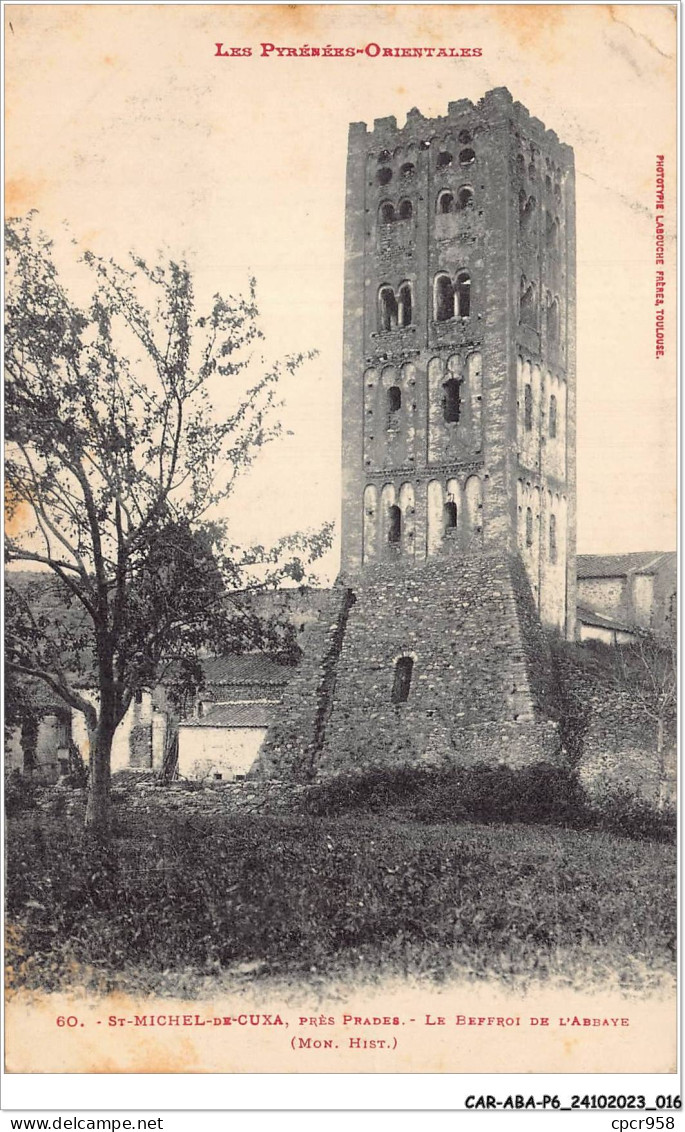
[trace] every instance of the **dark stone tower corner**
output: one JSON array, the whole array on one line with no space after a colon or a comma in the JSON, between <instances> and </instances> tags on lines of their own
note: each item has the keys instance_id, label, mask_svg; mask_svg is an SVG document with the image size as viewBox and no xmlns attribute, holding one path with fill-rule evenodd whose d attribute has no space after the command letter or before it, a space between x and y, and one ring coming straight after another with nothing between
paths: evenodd
<instances>
[{"instance_id":1,"label":"dark stone tower corner","mask_svg":"<svg viewBox=\"0 0 685 1132\"><path fill-rule=\"evenodd\" d=\"M477 102L450 102L446 116L428 120L412 109L401 128L393 117L350 126L347 170L343 378L342 557L338 607L316 662L309 660L291 683L277 739L272 735L265 752L274 764L300 759L310 776L397 760L520 761L549 756L557 744L550 708L545 628L573 638L576 600L575 507L575 196L573 151L500 87Z\"/></svg>"}]
</instances>

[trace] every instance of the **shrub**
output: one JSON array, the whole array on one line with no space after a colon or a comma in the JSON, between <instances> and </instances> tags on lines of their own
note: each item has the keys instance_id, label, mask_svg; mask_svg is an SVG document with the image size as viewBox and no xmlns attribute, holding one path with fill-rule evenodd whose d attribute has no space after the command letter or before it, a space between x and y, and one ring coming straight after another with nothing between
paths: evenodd
<instances>
[{"instance_id":1,"label":"shrub","mask_svg":"<svg viewBox=\"0 0 685 1132\"><path fill-rule=\"evenodd\" d=\"M5 811L8 818L22 812L37 808L37 787L33 780L23 775L20 770L16 769L6 772L4 783L4 791Z\"/></svg>"},{"instance_id":2,"label":"shrub","mask_svg":"<svg viewBox=\"0 0 685 1132\"><path fill-rule=\"evenodd\" d=\"M608 790L598 798L589 798L573 768L541 762L518 768L480 763L470 766L439 769L409 767L379 768L357 775L346 774L317 784L304 796L305 811L313 816L334 817L346 814L384 814L431 823L466 821L485 823L498 822L555 825L578 829L600 829L626 837L664 841L675 841L676 823L673 813L659 811L647 801L624 790Z\"/></svg>"},{"instance_id":3,"label":"shrub","mask_svg":"<svg viewBox=\"0 0 685 1132\"><path fill-rule=\"evenodd\" d=\"M399 807L405 816L412 816L419 820L436 822L467 820L483 822L508 821L579 824L586 805L585 794L575 774L569 769L546 763L538 763L521 768L483 764L445 769L401 767L387 769L377 768L362 775L343 775L317 785L307 796L306 803L309 812L321 816L355 812L376 812Z\"/></svg>"}]
</instances>

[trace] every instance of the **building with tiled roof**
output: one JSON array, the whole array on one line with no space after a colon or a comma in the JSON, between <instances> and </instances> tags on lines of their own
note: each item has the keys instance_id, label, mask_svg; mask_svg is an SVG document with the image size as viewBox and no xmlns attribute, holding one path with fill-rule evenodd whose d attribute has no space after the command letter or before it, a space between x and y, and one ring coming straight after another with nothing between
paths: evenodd
<instances>
[{"instance_id":1,"label":"building with tiled roof","mask_svg":"<svg viewBox=\"0 0 685 1132\"><path fill-rule=\"evenodd\" d=\"M677 558L676 552L656 552L652 551L613 555L578 555L577 560L577 619L579 640L597 639L609 644L628 643L639 631L652 633L661 638L675 631L676 613Z\"/></svg>"}]
</instances>

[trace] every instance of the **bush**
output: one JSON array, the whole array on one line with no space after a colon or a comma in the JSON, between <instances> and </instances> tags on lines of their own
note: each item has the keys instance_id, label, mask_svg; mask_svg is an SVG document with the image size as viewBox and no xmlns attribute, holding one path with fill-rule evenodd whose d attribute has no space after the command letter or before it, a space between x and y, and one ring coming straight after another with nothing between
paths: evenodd
<instances>
[{"instance_id":1,"label":"bush","mask_svg":"<svg viewBox=\"0 0 685 1132\"><path fill-rule=\"evenodd\" d=\"M586 796L575 774L566 768L546 763L538 763L521 768L480 764L442 769L402 767L387 769L378 768L362 775L344 775L319 784L309 792L306 802L308 812L321 816L355 812L384 812L391 808L400 808L404 815L423 821L438 822L465 820L482 822L507 821L579 824L586 805Z\"/></svg>"},{"instance_id":2,"label":"bush","mask_svg":"<svg viewBox=\"0 0 685 1132\"><path fill-rule=\"evenodd\" d=\"M659 810L639 795L623 788L605 789L602 794L593 798L588 804L588 812L592 824L611 833L640 840L651 840L673 843L677 838L677 818L674 810Z\"/></svg>"},{"instance_id":3,"label":"bush","mask_svg":"<svg viewBox=\"0 0 685 1132\"><path fill-rule=\"evenodd\" d=\"M19 769L15 769L5 773L4 790L5 812L8 817L37 808L37 785L29 778L24 776Z\"/></svg>"},{"instance_id":4,"label":"bush","mask_svg":"<svg viewBox=\"0 0 685 1132\"><path fill-rule=\"evenodd\" d=\"M609 790L598 799L588 797L574 769L541 762L519 768L485 764L441 769L408 767L378 768L363 774L344 775L319 783L308 792L304 800L305 811L313 816L334 817L346 814L383 814L430 823L465 821L484 823L498 822L555 825L578 829L600 829L622 836L648 840L675 841L676 823L674 814L659 811L647 801L624 790Z\"/></svg>"}]
</instances>

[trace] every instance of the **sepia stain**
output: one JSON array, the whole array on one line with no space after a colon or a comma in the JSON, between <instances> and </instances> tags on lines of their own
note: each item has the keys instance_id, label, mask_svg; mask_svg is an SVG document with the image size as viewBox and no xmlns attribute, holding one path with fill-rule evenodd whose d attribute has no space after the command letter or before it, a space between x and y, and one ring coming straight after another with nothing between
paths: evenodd
<instances>
[{"instance_id":1,"label":"sepia stain","mask_svg":"<svg viewBox=\"0 0 685 1132\"><path fill-rule=\"evenodd\" d=\"M267 6L259 10L253 9L256 30L261 34L267 34L276 40L277 38L282 41L281 45L295 45L304 41L307 37L316 35L320 31L321 23L319 15L314 13L315 9L307 5L290 4ZM289 36L294 42L286 43Z\"/></svg>"},{"instance_id":2,"label":"sepia stain","mask_svg":"<svg viewBox=\"0 0 685 1132\"><path fill-rule=\"evenodd\" d=\"M37 207L48 189L48 181L44 178L38 179L26 177L8 178L5 193L5 216L12 216L21 215Z\"/></svg>"},{"instance_id":3,"label":"sepia stain","mask_svg":"<svg viewBox=\"0 0 685 1132\"><path fill-rule=\"evenodd\" d=\"M6 484L4 505L5 519L5 529L7 537L17 537L31 530L33 525L32 518L32 510L29 504L18 498L10 486Z\"/></svg>"},{"instance_id":4,"label":"sepia stain","mask_svg":"<svg viewBox=\"0 0 685 1132\"><path fill-rule=\"evenodd\" d=\"M501 27L515 38L520 48L530 51L535 46L540 50L541 40L549 41L559 33L566 19L565 13L561 7L549 5L524 5L506 6L493 5L492 10L494 17ZM549 45L545 54L550 51Z\"/></svg>"}]
</instances>

